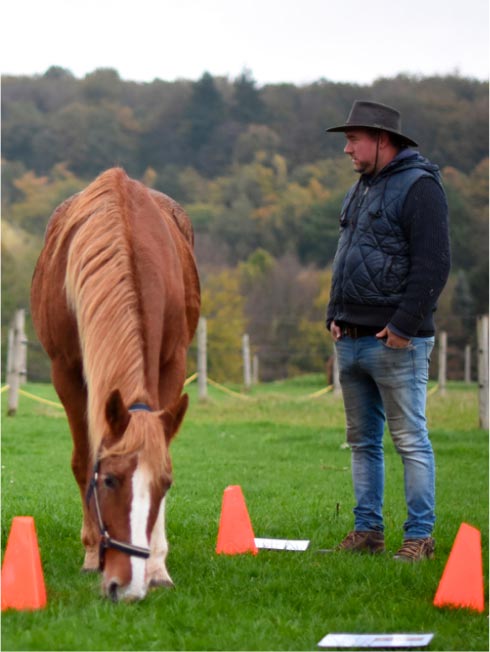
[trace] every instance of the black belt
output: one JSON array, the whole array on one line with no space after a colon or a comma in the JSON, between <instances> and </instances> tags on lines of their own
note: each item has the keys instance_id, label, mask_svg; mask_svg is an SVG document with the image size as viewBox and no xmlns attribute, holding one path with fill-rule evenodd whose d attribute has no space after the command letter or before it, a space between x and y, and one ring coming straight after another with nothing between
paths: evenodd
<instances>
[{"instance_id":1,"label":"black belt","mask_svg":"<svg viewBox=\"0 0 490 652\"><path fill-rule=\"evenodd\" d=\"M353 339L369 336L373 336L382 330L382 328L378 327L365 326L346 324L345 323L340 326L342 336L347 336Z\"/></svg>"}]
</instances>

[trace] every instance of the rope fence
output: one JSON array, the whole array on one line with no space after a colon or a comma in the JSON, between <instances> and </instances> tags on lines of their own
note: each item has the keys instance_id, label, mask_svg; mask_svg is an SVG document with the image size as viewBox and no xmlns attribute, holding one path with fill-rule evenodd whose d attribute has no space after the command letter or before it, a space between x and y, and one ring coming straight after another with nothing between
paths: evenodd
<instances>
[{"instance_id":1,"label":"rope fence","mask_svg":"<svg viewBox=\"0 0 490 652\"><path fill-rule=\"evenodd\" d=\"M259 397L250 395L251 390L259 385L259 360L257 355L252 356L249 336L245 333L242 338L242 350L244 378L243 391L235 391L209 377L207 370L207 319L201 316L198 327L197 371L184 380L184 388L197 379L199 400L203 401L207 399L207 384L223 393L243 401L257 401ZM27 380L27 361L26 354L28 341L25 334L25 310L19 309L15 314L9 334L9 344L7 360L7 384L0 390L2 394L8 390L8 416L14 415L17 409L18 394L52 407L63 409L62 404L36 396L21 388L21 384L25 384ZM488 384L489 380L488 365L488 314L478 318L477 329L478 351L478 375L480 426L488 430L489 409L488 404ZM327 379L331 384L305 396L282 396L283 400L303 402L317 399L331 392L335 398L341 394L337 357L335 353L329 360ZM447 333L443 331L439 335L438 356L439 360L437 383L426 392L428 398L436 394L443 397L446 392ZM465 347L465 382L471 381L471 351L469 345ZM268 396L264 393L260 398Z\"/></svg>"},{"instance_id":2,"label":"rope fence","mask_svg":"<svg viewBox=\"0 0 490 652\"><path fill-rule=\"evenodd\" d=\"M334 385L332 384L326 387L321 389L306 396L301 398L300 400L305 400L314 399L318 398L331 391L334 389Z\"/></svg>"},{"instance_id":3,"label":"rope fence","mask_svg":"<svg viewBox=\"0 0 490 652\"><path fill-rule=\"evenodd\" d=\"M246 401L257 401L256 397L251 396L232 390L208 377L207 381L211 386L228 395ZM301 397L284 396L284 400L303 402L310 400L314 400L323 396L334 390L334 385L332 384L319 390ZM19 389L19 394L31 400L60 409L64 409L60 403L37 396L23 389ZM196 372L188 377L184 383L184 387L189 385L197 379L198 373ZM438 392L440 384L436 383L427 393L427 397L432 396ZM7 384L0 388L1 395L11 387ZM273 396L277 401L277 395Z\"/></svg>"},{"instance_id":4,"label":"rope fence","mask_svg":"<svg viewBox=\"0 0 490 652\"><path fill-rule=\"evenodd\" d=\"M436 383L427 393L427 397L429 397L436 393L439 389L439 383Z\"/></svg>"},{"instance_id":5,"label":"rope fence","mask_svg":"<svg viewBox=\"0 0 490 652\"><path fill-rule=\"evenodd\" d=\"M198 373L196 372L190 376L186 379L184 383L184 388L198 378Z\"/></svg>"},{"instance_id":6,"label":"rope fence","mask_svg":"<svg viewBox=\"0 0 490 652\"><path fill-rule=\"evenodd\" d=\"M26 391L22 389L19 389L19 393L24 396L31 399L44 404L58 408L63 409L63 406L59 403L46 399L37 396Z\"/></svg>"}]
</instances>

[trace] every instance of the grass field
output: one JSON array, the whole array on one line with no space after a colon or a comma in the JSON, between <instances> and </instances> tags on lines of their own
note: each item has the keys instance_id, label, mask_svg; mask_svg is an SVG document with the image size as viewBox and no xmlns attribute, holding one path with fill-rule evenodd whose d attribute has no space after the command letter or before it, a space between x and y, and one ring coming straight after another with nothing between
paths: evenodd
<instances>
[{"instance_id":1,"label":"grass field","mask_svg":"<svg viewBox=\"0 0 490 652\"><path fill-rule=\"evenodd\" d=\"M190 385L191 407L179 435L173 443L174 484L168 498L169 570L177 587L172 590L154 590L141 603L116 605L100 599L99 578L79 573L83 557L79 535L81 510L78 491L70 469L71 441L63 411L22 397L17 416L3 419L2 446L2 551L14 515L32 515L35 519L48 594L47 609L35 612L5 612L2 617L2 650L316 650L318 641L328 632L385 633L393 632L435 633L428 650L488 650L488 616L465 609L436 609L432 601L460 523L465 522L481 529L485 577L488 570L488 433L478 429L477 387L451 383L444 398L436 393L429 398L428 413L437 466L437 491L436 560L411 566L394 561L391 554L376 557L318 553L319 549L333 547L352 527L352 495L349 451L343 448L344 424L341 400L330 394L310 400L304 398L322 387L321 375L255 387L248 402L211 388L208 403L199 404L194 386ZM241 484L256 536L311 540L310 549L304 553L261 551L256 555L226 556L214 554L223 492L231 484ZM401 463L387 435L385 513L387 548L393 553L400 545L405 514ZM57 400L51 385L29 385L25 388L37 396ZM488 584L485 579L486 602L488 606ZM2 415L6 413L4 393Z\"/></svg>"}]
</instances>

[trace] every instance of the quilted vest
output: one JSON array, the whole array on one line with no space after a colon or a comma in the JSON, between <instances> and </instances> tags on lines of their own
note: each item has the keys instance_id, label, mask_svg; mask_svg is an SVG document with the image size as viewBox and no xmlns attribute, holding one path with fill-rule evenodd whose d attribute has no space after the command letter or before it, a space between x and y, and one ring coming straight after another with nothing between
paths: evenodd
<instances>
[{"instance_id":1,"label":"quilted vest","mask_svg":"<svg viewBox=\"0 0 490 652\"><path fill-rule=\"evenodd\" d=\"M349 305L365 306L394 307L399 304L404 292L410 264L408 235L405 231L400 219L406 197L411 187L422 177L430 177L441 183L437 167L413 150L404 150L373 179L362 178L348 192L341 209L339 242L333 264L333 277L330 300L335 304L337 321L349 321Z\"/></svg>"}]
</instances>

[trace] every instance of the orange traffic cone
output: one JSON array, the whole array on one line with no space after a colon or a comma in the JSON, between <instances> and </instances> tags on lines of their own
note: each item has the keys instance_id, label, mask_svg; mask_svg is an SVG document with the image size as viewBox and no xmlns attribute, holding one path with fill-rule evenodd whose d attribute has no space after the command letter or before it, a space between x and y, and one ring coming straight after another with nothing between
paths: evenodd
<instances>
[{"instance_id":1,"label":"orange traffic cone","mask_svg":"<svg viewBox=\"0 0 490 652\"><path fill-rule=\"evenodd\" d=\"M224 491L216 549L217 554L223 553L231 555L249 552L257 555L258 551L254 538L254 534L242 491L239 485L227 487Z\"/></svg>"},{"instance_id":2,"label":"orange traffic cone","mask_svg":"<svg viewBox=\"0 0 490 652\"><path fill-rule=\"evenodd\" d=\"M5 553L1 574L2 591L1 596L1 611L11 608L19 610L33 610L45 607L47 602L45 585L35 527L33 518L29 516L18 516L13 519Z\"/></svg>"},{"instance_id":3,"label":"orange traffic cone","mask_svg":"<svg viewBox=\"0 0 490 652\"><path fill-rule=\"evenodd\" d=\"M481 541L481 535L479 530L463 522L459 529L434 598L434 605L438 607L446 606L463 607L474 609L480 612L484 611L484 598Z\"/></svg>"}]
</instances>

